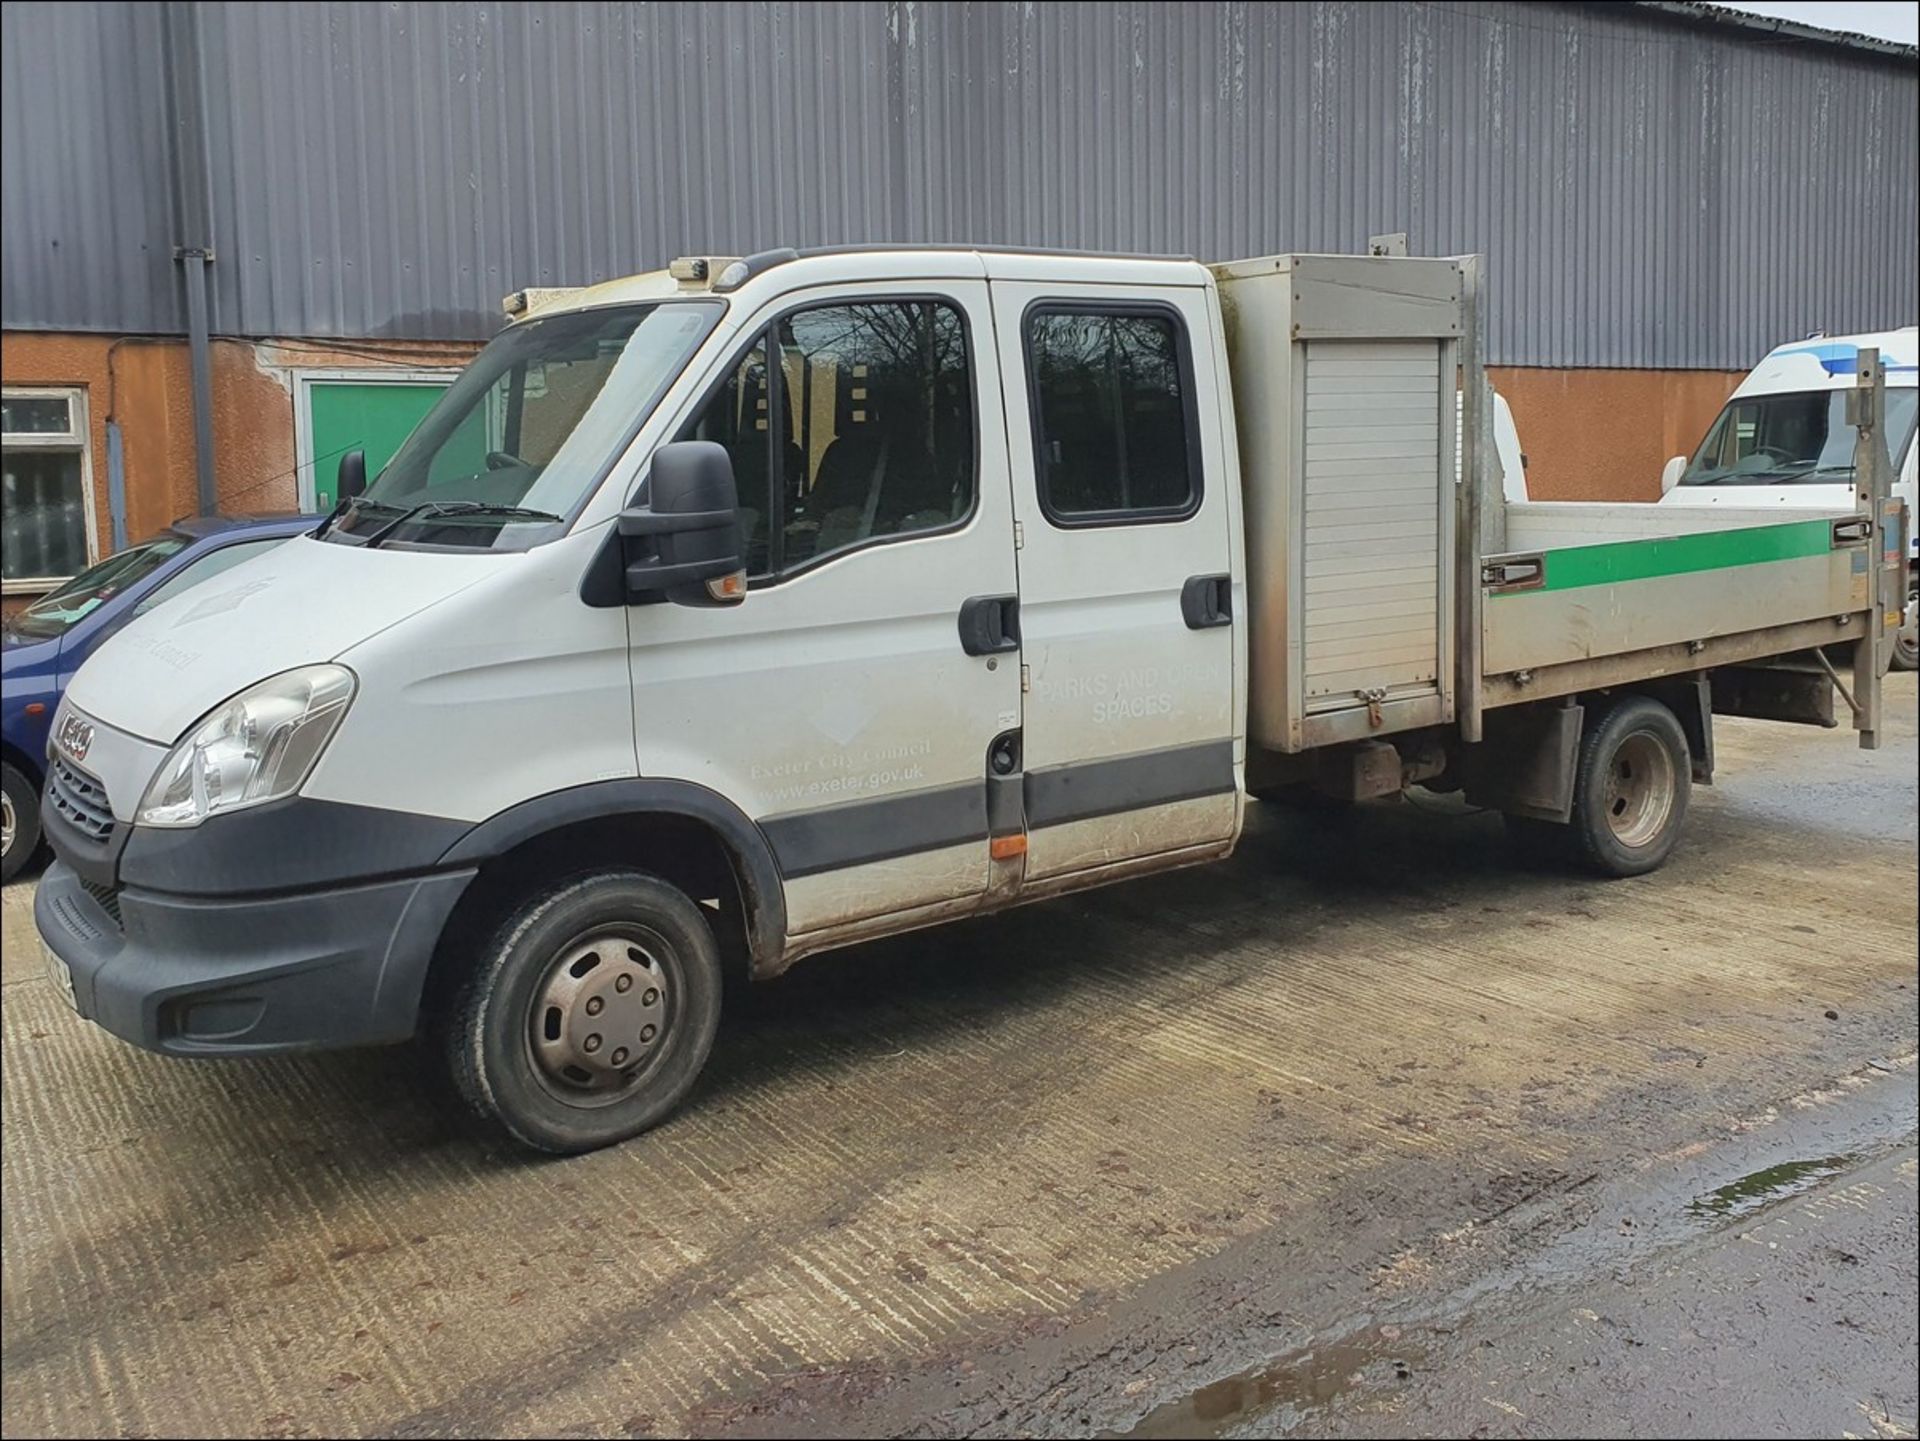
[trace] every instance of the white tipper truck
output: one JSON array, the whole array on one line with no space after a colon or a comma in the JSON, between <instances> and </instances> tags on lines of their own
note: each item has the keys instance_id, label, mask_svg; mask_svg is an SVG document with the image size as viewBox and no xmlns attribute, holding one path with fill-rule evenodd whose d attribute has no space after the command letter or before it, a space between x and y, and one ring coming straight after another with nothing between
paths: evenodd
<instances>
[{"instance_id":1,"label":"white tipper truck","mask_svg":"<svg viewBox=\"0 0 1920 1441\"><path fill-rule=\"evenodd\" d=\"M431 1037L471 1104L527 1145L567 1153L631 1137L679 1105L708 1057L727 980L768 978L828 948L1228 855L1252 798L1368 799L1421 783L1502 811L1572 863L1622 877L1658 866L1678 839L1691 785L1710 778L1715 711L1833 725L1837 690L1872 744L1902 551L1882 458L1831 514L1633 505L1635 530L1609 508L1504 501L1478 344L1478 260L1285 255L1211 266L1178 259L924 247L708 257L588 289L509 298L511 316L370 486L345 458L341 505L323 526L132 622L75 676L53 728L45 824L56 854L34 903L56 978L80 1014L133 1043L180 1056L240 1055ZM1880 375L1868 355L1856 375L1860 453L1879 447Z\"/></svg>"}]
</instances>

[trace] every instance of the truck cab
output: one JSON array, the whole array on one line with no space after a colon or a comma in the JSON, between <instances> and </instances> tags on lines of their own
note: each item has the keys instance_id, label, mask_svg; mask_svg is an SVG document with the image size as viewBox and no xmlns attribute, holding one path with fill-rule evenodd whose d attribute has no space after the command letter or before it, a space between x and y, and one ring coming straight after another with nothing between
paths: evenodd
<instances>
[{"instance_id":1,"label":"truck cab","mask_svg":"<svg viewBox=\"0 0 1920 1441\"><path fill-rule=\"evenodd\" d=\"M512 1089L516 1134L564 1150L662 1115L705 1057L723 967L767 977L814 950L1111 878L1224 855L1238 834L1244 676L1238 474L1216 292L1194 261L948 250L701 260L591 289L515 298L515 314L372 483L317 531L133 622L77 674L54 723L47 830L59 858L38 891L39 923L80 1011L126 1038L169 1053L228 1054L405 1039L431 1011L492 1038L454 1068L478 1103ZM567 929L570 954L514 979L515 1021L489 1027L498 992L458 955L523 925Z\"/></svg>"}]
</instances>

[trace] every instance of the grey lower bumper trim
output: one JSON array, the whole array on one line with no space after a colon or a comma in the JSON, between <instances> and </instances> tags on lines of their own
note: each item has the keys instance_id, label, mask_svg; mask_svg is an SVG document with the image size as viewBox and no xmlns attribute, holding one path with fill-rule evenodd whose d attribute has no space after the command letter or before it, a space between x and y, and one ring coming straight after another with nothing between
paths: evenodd
<instances>
[{"instance_id":1,"label":"grey lower bumper trim","mask_svg":"<svg viewBox=\"0 0 1920 1441\"><path fill-rule=\"evenodd\" d=\"M393 881L252 900L218 900L160 895L129 887L118 893L119 925L65 862L55 861L38 884L34 917L43 942L68 966L76 1010L117 1036L144 1048L178 1054L246 1054L341 1047L403 1040L414 1033L426 971L444 923L475 871L467 869Z\"/></svg>"}]
</instances>

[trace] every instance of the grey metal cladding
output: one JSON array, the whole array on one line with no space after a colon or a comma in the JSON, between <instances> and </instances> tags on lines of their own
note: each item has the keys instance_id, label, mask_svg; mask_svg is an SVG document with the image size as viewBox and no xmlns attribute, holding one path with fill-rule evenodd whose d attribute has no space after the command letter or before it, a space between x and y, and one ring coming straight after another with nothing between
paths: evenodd
<instances>
[{"instance_id":1,"label":"grey metal cladding","mask_svg":"<svg viewBox=\"0 0 1920 1441\"><path fill-rule=\"evenodd\" d=\"M0 7L0 308L6 328L184 331L181 282L171 256L172 217L168 183L160 5L8 4Z\"/></svg>"},{"instance_id":2,"label":"grey metal cladding","mask_svg":"<svg viewBox=\"0 0 1920 1441\"><path fill-rule=\"evenodd\" d=\"M1914 252L1920 87L1912 57L1698 22L1672 7L1449 3L937 4L781 0L781 4L207 4L197 7L209 104L214 328L225 334L481 338L498 326L498 297L521 286L591 283L693 251L748 253L775 245L949 241L1237 256L1303 250L1359 251L1370 233L1407 230L1414 254L1487 253L1489 360L1509 364L1744 368L1785 337L1911 323L1920 309ZM168 190L161 5L14 0L5 7L4 322L9 329L181 330Z\"/></svg>"}]
</instances>

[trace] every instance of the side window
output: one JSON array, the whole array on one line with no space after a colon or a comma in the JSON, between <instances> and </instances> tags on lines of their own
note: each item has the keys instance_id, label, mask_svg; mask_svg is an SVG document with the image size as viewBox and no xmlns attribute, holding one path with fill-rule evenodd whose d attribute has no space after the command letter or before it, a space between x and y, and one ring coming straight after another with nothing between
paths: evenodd
<instances>
[{"instance_id":1,"label":"side window","mask_svg":"<svg viewBox=\"0 0 1920 1441\"><path fill-rule=\"evenodd\" d=\"M975 495L974 404L966 328L958 308L939 300L857 301L796 311L780 319L747 352L678 438L713 440L730 451L740 499L749 575L757 578L785 574L861 543L945 528L970 515Z\"/></svg>"},{"instance_id":2,"label":"side window","mask_svg":"<svg viewBox=\"0 0 1920 1441\"><path fill-rule=\"evenodd\" d=\"M1051 520L1062 525L1181 519L1198 508L1200 469L1184 328L1176 315L1161 308L1059 304L1029 310L1025 325L1040 504Z\"/></svg>"},{"instance_id":3,"label":"side window","mask_svg":"<svg viewBox=\"0 0 1920 1441\"><path fill-rule=\"evenodd\" d=\"M788 570L866 541L944 528L971 513L975 481L973 396L964 320L955 306L937 301L873 301L820 307L790 314L778 324L782 418L788 427L781 453L779 569Z\"/></svg>"},{"instance_id":4,"label":"side window","mask_svg":"<svg viewBox=\"0 0 1920 1441\"><path fill-rule=\"evenodd\" d=\"M245 562L284 542L287 537L274 537L267 539L235 543L210 552L193 561L161 584L135 606L133 614L143 614L177 595Z\"/></svg>"}]
</instances>

